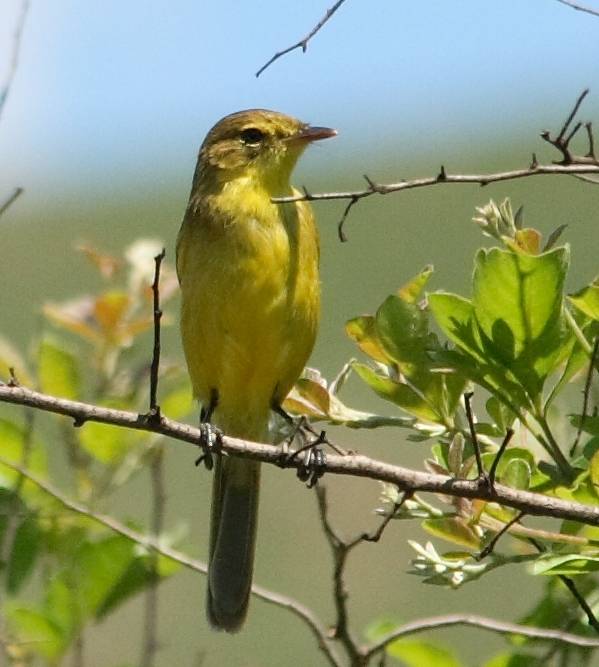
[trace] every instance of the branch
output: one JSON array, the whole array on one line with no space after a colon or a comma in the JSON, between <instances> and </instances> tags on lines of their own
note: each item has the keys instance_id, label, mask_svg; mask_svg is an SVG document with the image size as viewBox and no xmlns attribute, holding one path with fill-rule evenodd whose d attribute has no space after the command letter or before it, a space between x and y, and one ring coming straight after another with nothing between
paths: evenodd
<instances>
[{"instance_id":1,"label":"branch","mask_svg":"<svg viewBox=\"0 0 599 667\"><path fill-rule=\"evenodd\" d=\"M8 467L17 472L51 496L69 510L78 513L99 523L114 532L132 541L146 549L169 558L190 570L206 574L208 570L207 564L200 560L194 559L179 551L161 544L154 536L150 537L132 529L119 521L109 516L95 512L75 501L70 499L49 483L38 478L27 470L1 457L0 464ZM333 667L342 667L342 663L336 654L327 635L327 631L311 610L292 598L283 595L254 584L252 588L252 594L258 598L264 601L289 610L307 625L317 640L319 646Z\"/></svg>"},{"instance_id":2,"label":"branch","mask_svg":"<svg viewBox=\"0 0 599 667\"><path fill-rule=\"evenodd\" d=\"M599 11L590 8L573 2L570 0L557 0L557 1L578 11L584 12L599 17Z\"/></svg>"},{"instance_id":3,"label":"branch","mask_svg":"<svg viewBox=\"0 0 599 667\"><path fill-rule=\"evenodd\" d=\"M352 666L360 667L367 664L368 660L364 655L364 649L361 649L349 627L347 606L348 592L345 582L345 570L348 556L357 545L363 542L378 542L387 526L403 505L405 501L412 497L412 492L405 492L401 498L383 519L378 528L371 533L362 533L348 540L344 540L333 527L328 518L328 506L325 486L316 486L317 497L320 517L324 532L332 552L334 564L333 585L335 606L336 610L336 623L331 635L343 644Z\"/></svg>"},{"instance_id":4,"label":"branch","mask_svg":"<svg viewBox=\"0 0 599 667\"><path fill-rule=\"evenodd\" d=\"M417 471L357 454L344 456L329 454L323 467L325 473L367 478L396 485L401 491L439 493L452 496L494 502L522 511L526 514L572 520L589 525L599 526L599 507L520 490L497 484L492 489L476 480L457 479L443 475ZM91 421L162 434L179 441L201 446L202 440L202 430L164 417L157 423L150 423L143 415L55 397L30 390L18 385L0 384L0 402L24 405L48 412L64 415L73 418L75 426L81 426L87 421ZM222 444L223 451L238 456L295 469L305 465L305 452L281 464L281 448L266 444L262 444L224 436Z\"/></svg>"},{"instance_id":5,"label":"branch","mask_svg":"<svg viewBox=\"0 0 599 667\"><path fill-rule=\"evenodd\" d=\"M160 420L160 408L157 402L157 396L158 380L161 346L161 333L160 324L163 313L160 307L160 297L159 286L161 265L166 253L164 247L161 252L154 258L155 266L154 279L151 287L153 298L153 314L154 336L153 352L151 365L150 380L150 390L148 419Z\"/></svg>"},{"instance_id":6,"label":"branch","mask_svg":"<svg viewBox=\"0 0 599 667\"><path fill-rule=\"evenodd\" d=\"M272 198L274 203L287 203L299 201L315 201L348 200L337 228L341 242L346 240L343 227L350 210L361 200L376 195L385 195L402 191L445 184L476 184L482 186L497 182L508 181L540 175L569 175L581 178L585 174L599 174L599 162L594 153L594 142L591 123L586 123L588 150L585 155L574 155L568 145L583 124L579 121L569 133L569 127L589 91L586 89L580 94L562 127L558 135L554 138L547 129L541 133L541 138L561 153L562 160L546 164L539 164L534 153L529 165L523 168L499 172L471 174L449 174L442 165L437 175L433 176L400 181L386 184L378 183L364 174L367 187L361 190L317 193L311 193L304 187L302 192L289 196Z\"/></svg>"},{"instance_id":7,"label":"branch","mask_svg":"<svg viewBox=\"0 0 599 667\"><path fill-rule=\"evenodd\" d=\"M20 50L22 39L23 31L27 14L29 9L29 0L23 0L21 4L21 9L13 35L13 45L11 59L6 79L0 93L0 116L1 116L13 82L18 67Z\"/></svg>"},{"instance_id":8,"label":"branch","mask_svg":"<svg viewBox=\"0 0 599 667\"><path fill-rule=\"evenodd\" d=\"M536 639L565 643L588 648L599 648L599 640L557 630L533 627L507 622L472 614L451 614L421 619L407 623L399 627L364 650L365 659L371 659L374 655L382 650L391 643L401 637L443 627L458 625L466 625L504 634L514 634Z\"/></svg>"},{"instance_id":9,"label":"branch","mask_svg":"<svg viewBox=\"0 0 599 667\"><path fill-rule=\"evenodd\" d=\"M0 206L0 216L2 216L9 208L19 197L23 192L23 187L17 187L13 192Z\"/></svg>"},{"instance_id":10,"label":"branch","mask_svg":"<svg viewBox=\"0 0 599 667\"><path fill-rule=\"evenodd\" d=\"M341 6L346 0L337 0L333 6L329 8L321 19L307 35L296 43L285 49L274 54L255 74L257 78L272 64L281 57L294 50L301 48L303 53L305 53L307 49L308 43L321 29Z\"/></svg>"}]
</instances>

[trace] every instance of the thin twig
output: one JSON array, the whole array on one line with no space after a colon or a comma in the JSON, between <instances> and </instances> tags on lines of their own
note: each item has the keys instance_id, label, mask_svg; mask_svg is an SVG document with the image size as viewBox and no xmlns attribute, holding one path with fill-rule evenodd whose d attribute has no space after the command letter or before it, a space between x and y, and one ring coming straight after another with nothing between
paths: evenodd
<instances>
[{"instance_id":1,"label":"thin twig","mask_svg":"<svg viewBox=\"0 0 599 667\"><path fill-rule=\"evenodd\" d=\"M1 116L9 94L18 68L20 51L25 23L30 4L28 0L23 0L13 35L12 51L11 58L6 79L0 91L0 118Z\"/></svg>"},{"instance_id":2,"label":"thin twig","mask_svg":"<svg viewBox=\"0 0 599 667\"><path fill-rule=\"evenodd\" d=\"M459 625L465 625L500 633L518 635L531 638L562 643L591 648L599 648L599 640L589 638L574 634L552 629L539 628L502 621L474 614L451 614L415 620L397 628L373 644L364 651L364 656L369 659L394 641L404 636L437 629L444 627Z\"/></svg>"},{"instance_id":3,"label":"thin twig","mask_svg":"<svg viewBox=\"0 0 599 667\"><path fill-rule=\"evenodd\" d=\"M599 163L594 152L594 142L591 123L585 123L589 145L587 153L583 155L574 155L568 145L577 130L581 128L583 123L577 123L574 128L568 133L569 128L584 99L589 92L587 88L578 97L556 137L546 130L541 133L542 139L550 144L561 153L562 159L549 164L539 164L535 153L529 165L525 168L499 172L471 174L450 174L443 165L435 176L402 180L393 183L381 184L364 175L368 187L362 190L312 193L303 187L302 192L289 196L272 198L274 203L287 203L301 201L317 201L348 200L337 228L341 241L347 240L343 228L349 213L358 202L374 195L386 195L412 189L435 186L442 184L474 184L485 186L494 183L541 175L568 175L585 179L584 174L599 174Z\"/></svg>"},{"instance_id":4,"label":"thin twig","mask_svg":"<svg viewBox=\"0 0 599 667\"><path fill-rule=\"evenodd\" d=\"M285 49L274 54L254 75L258 77L271 65L277 60L291 51L301 48L303 53L305 53L307 49L308 43L321 29L346 0L337 0L333 6L329 8L321 19L308 34L296 43Z\"/></svg>"},{"instance_id":5,"label":"thin twig","mask_svg":"<svg viewBox=\"0 0 599 667\"><path fill-rule=\"evenodd\" d=\"M514 430L512 428L508 428L505 436L494 458L489 471L488 476L489 485L493 487L495 483L496 474L498 465L503 454L510 441L514 434Z\"/></svg>"},{"instance_id":6,"label":"thin twig","mask_svg":"<svg viewBox=\"0 0 599 667\"><path fill-rule=\"evenodd\" d=\"M575 453L581 437L588 412L588 407L592 382L593 373L596 367L599 351L599 334L595 339L591 354L589 366L586 377L583 393L583 405L576 436L573 444L570 450L570 457L573 457Z\"/></svg>"},{"instance_id":7,"label":"thin twig","mask_svg":"<svg viewBox=\"0 0 599 667\"><path fill-rule=\"evenodd\" d=\"M347 604L348 594L344 576L347 558L353 547L357 545L361 538L347 543L338 535L328 519L328 506L325 486L316 486L316 492L320 517L324 532L332 552L334 566L333 583L336 618L335 626L332 632L333 637L341 642L347 654L352 666L362 664L359 646L349 627Z\"/></svg>"},{"instance_id":8,"label":"thin twig","mask_svg":"<svg viewBox=\"0 0 599 667\"><path fill-rule=\"evenodd\" d=\"M525 516L525 512L520 512L504 525L494 536L490 541L476 556L476 560L482 560L492 553L498 541L513 525L517 523Z\"/></svg>"},{"instance_id":9,"label":"thin twig","mask_svg":"<svg viewBox=\"0 0 599 667\"><path fill-rule=\"evenodd\" d=\"M578 11L584 12L599 17L599 11L576 3L569 0L557 0L557 1Z\"/></svg>"},{"instance_id":10,"label":"thin twig","mask_svg":"<svg viewBox=\"0 0 599 667\"><path fill-rule=\"evenodd\" d=\"M558 577L570 592L587 617L589 625L599 634L599 622L591 608L586 601L583 595L579 592L573 579L563 574L559 574ZM536 540L530 537L528 541L541 553L544 553L546 550L544 546Z\"/></svg>"},{"instance_id":11,"label":"thin twig","mask_svg":"<svg viewBox=\"0 0 599 667\"><path fill-rule=\"evenodd\" d=\"M404 491L439 493L445 495L496 502L532 515L571 520L590 525L599 525L599 507L532 492L520 490L497 484L492 489L476 480L458 479L445 475L417 471L357 454L340 455L329 454L323 468L326 474L334 474L367 478L392 484ZM80 426L90 421L161 434L182 442L190 443L197 447L203 442L203 432L198 428L163 417L159 424L149 423L144 415L55 397L31 390L24 387L0 383L0 402L29 406L44 411L67 416ZM223 435L221 447L223 452L241 457L281 466L280 449L271 445L247 441ZM304 464L304 455L292 459L287 467L296 469Z\"/></svg>"},{"instance_id":12,"label":"thin twig","mask_svg":"<svg viewBox=\"0 0 599 667\"><path fill-rule=\"evenodd\" d=\"M593 611L586 601L583 595L578 590L572 578L562 575L558 575L559 577L569 590L585 613L589 624L599 634L599 623Z\"/></svg>"},{"instance_id":13,"label":"thin twig","mask_svg":"<svg viewBox=\"0 0 599 667\"><path fill-rule=\"evenodd\" d=\"M16 187L13 192L0 206L0 216L2 216L9 208L20 196L24 191L22 187Z\"/></svg>"},{"instance_id":14,"label":"thin twig","mask_svg":"<svg viewBox=\"0 0 599 667\"><path fill-rule=\"evenodd\" d=\"M477 466L478 480L487 482L489 481L482 462L480 447L475 427L474 417L471 406L471 401L473 394L472 392L468 392L463 395L466 414L469 427L471 440L474 451Z\"/></svg>"},{"instance_id":15,"label":"thin twig","mask_svg":"<svg viewBox=\"0 0 599 667\"><path fill-rule=\"evenodd\" d=\"M160 298L159 285L161 264L165 256L166 251L163 247L161 253L154 257L155 265L154 279L152 284L153 306L154 340L150 376L150 388L149 409L148 418L160 421L160 408L157 402L157 396L158 380L161 346L161 342L160 337L161 333L160 324L162 316L162 312L160 308Z\"/></svg>"},{"instance_id":16,"label":"thin twig","mask_svg":"<svg viewBox=\"0 0 599 667\"><path fill-rule=\"evenodd\" d=\"M208 570L207 564L202 561L192 558L183 553L162 544L153 537L134 530L112 517L95 512L81 504L67 497L51 484L40 479L23 468L1 457L0 463L23 475L31 482L48 494L69 510L78 513L99 523L114 532L138 544L144 548L171 559L186 568L206 575ZM334 667L342 667L343 663L337 655L327 635L327 631L312 611L301 603L289 597L254 584L252 588L252 594L262 600L288 610L303 621L313 634L330 665Z\"/></svg>"},{"instance_id":17,"label":"thin twig","mask_svg":"<svg viewBox=\"0 0 599 667\"><path fill-rule=\"evenodd\" d=\"M145 593L142 653L139 667L154 667L159 646L158 639L158 586L159 582L158 565L158 555L156 551L152 551L150 557L150 565L151 579ZM166 499L164 477L164 453L162 445L157 445L151 454L152 460L150 465L152 498L151 521L151 534L154 541L159 542L163 531L166 506Z\"/></svg>"}]
</instances>

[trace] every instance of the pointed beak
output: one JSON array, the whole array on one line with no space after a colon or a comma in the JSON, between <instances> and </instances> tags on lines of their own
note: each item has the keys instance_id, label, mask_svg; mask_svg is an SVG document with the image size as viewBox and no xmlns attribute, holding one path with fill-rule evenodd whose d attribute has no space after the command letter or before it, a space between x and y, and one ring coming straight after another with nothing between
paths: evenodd
<instances>
[{"instance_id":1,"label":"pointed beak","mask_svg":"<svg viewBox=\"0 0 599 667\"><path fill-rule=\"evenodd\" d=\"M306 126L290 138L289 141L296 141L309 143L315 141L330 138L335 136L338 134L337 130L331 128L315 126Z\"/></svg>"}]
</instances>

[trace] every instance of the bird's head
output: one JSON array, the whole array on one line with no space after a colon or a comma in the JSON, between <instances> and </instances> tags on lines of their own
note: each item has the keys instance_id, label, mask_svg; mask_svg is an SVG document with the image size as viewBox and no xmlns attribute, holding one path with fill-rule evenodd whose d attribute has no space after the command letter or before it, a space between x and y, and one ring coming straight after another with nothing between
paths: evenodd
<instances>
[{"instance_id":1,"label":"bird's head","mask_svg":"<svg viewBox=\"0 0 599 667\"><path fill-rule=\"evenodd\" d=\"M252 109L231 114L220 120L208 133L200 149L197 176L202 180L225 182L241 177L247 177L260 182L267 186L271 185L275 187L288 184L291 172L297 160L308 144L314 141L331 137L337 134L336 130L328 128L311 126L285 114L261 109Z\"/></svg>"}]
</instances>

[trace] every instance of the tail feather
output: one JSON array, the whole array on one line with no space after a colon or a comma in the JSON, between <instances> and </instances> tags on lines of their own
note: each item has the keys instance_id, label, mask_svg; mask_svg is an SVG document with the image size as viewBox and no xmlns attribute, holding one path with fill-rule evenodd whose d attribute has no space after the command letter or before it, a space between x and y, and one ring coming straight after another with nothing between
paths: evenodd
<instances>
[{"instance_id":1,"label":"tail feather","mask_svg":"<svg viewBox=\"0 0 599 667\"><path fill-rule=\"evenodd\" d=\"M256 534L259 491L260 463L231 457L218 457L214 475L211 517L211 536L208 580L207 613L210 624L216 629L234 632L241 628L247 612L252 579Z\"/></svg>"}]
</instances>

